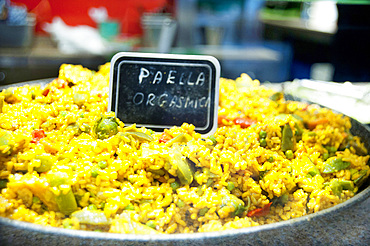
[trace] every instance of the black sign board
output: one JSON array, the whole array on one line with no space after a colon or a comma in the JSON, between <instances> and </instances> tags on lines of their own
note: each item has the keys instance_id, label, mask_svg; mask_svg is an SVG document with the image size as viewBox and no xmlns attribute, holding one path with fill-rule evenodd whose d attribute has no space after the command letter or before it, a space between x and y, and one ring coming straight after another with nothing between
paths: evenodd
<instances>
[{"instance_id":1,"label":"black sign board","mask_svg":"<svg viewBox=\"0 0 370 246\"><path fill-rule=\"evenodd\" d=\"M216 58L209 56L162 54L122 52L115 55L111 61L110 84L110 96L108 110L115 112L116 116L126 124L130 125L135 123L139 126L143 126L156 131L162 131L173 126L180 126L185 122L195 125L195 130L205 136L210 135L217 129L217 113L219 88L220 66Z\"/></svg>"}]
</instances>

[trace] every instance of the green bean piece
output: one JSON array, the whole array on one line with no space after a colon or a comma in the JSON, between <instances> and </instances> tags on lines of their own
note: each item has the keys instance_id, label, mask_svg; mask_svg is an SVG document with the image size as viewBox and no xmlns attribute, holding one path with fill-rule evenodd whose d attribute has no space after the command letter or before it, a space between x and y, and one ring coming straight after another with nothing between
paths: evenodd
<instances>
[{"instance_id":1,"label":"green bean piece","mask_svg":"<svg viewBox=\"0 0 370 246\"><path fill-rule=\"evenodd\" d=\"M357 144L355 141L350 141L349 145L350 143L350 147L351 145L355 150L357 155L364 156L366 156L368 152L366 148L362 145Z\"/></svg>"},{"instance_id":2,"label":"green bean piece","mask_svg":"<svg viewBox=\"0 0 370 246\"><path fill-rule=\"evenodd\" d=\"M274 93L274 94L270 96L270 99L273 101L277 101L283 98L284 96L282 92L278 92Z\"/></svg>"},{"instance_id":3,"label":"green bean piece","mask_svg":"<svg viewBox=\"0 0 370 246\"><path fill-rule=\"evenodd\" d=\"M61 212L66 215L70 215L70 214L78 209L77 207L77 203L74 195L72 191L72 189L70 189L65 195L63 191L61 191L59 195L55 197L58 207Z\"/></svg>"},{"instance_id":4,"label":"green bean piece","mask_svg":"<svg viewBox=\"0 0 370 246\"><path fill-rule=\"evenodd\" d=\"M356 186L360 187L366 179L367 175L367 170L361 170L360 172L359 170L359 175L353 182Z\"/></svg>"},{"instance_id":5,"label":"green bean piece","mask_svg":"<svg viewBox=\"0 0 370 246\"><path fill-rule=\"evenodd\" d=\"M271 170L267 170L263 171L260 171L259 174L259 178L260 180L264 178L264 176Z\"/></svg>"},{"instance_id":6,"label":"green bean piece","mask_svg":"<svg viewBox=\"0 0 370 246\"><path fill-rule=\"evenodd\" d=\"M153 137L145 133L140 132L136 132L128 131L129 132L124 132L130 135L138 140L143 141L153 141L154 139Z\"/></svg>"},{"instance_id":7,"label":"green bean piece","mask_svg":"<svg viewBox=\"0 0 370 246\"><path fill-rule=\"evenodd\" d=\"M245 202L234 195L232 194L227 194L223 197L222 202L222 207L225 206L230 206L234 207L234 211L233 214L234 216L238 216L242 214L245 210L244 203Z\"/></svg>"},{"instance_id":8,"label":"green bean piece","mask_svg":"<svg viewBox=\"0 0 370 246\"><path fill-rule=\"evenodd\" d=\"M180 133L180 134L168 141L167 143L173 144L176 143L183 143L188 142L188 140L185 135L184 133Z\"/></svg>"},{"instance_id":9,"label":"green bean piece","mask_svg":"<svg viewBox=\"0 0 370 246\"><path fill-rule=\"evenodd\" d=\"M209 210L209 208L205 207L203 208L201 208L198 213L199 216L204 216Z\"/></svg>"},{"instance_id":10,"label":"green bean piece","mask_svg":"<svg viewBox=\"0 0 370 246\"><path fill-rule=\"evenodd\" d=\"M6 132L1 136L0 137L0 156L7 156L11 154L13 150L13 146L10 142L11 136L11 134L7 132Z\"/></svg>"},{"instance_id":11,"label":"green bean piece","mask_svg":"<svg viewBox=\"0 0 370 246\"><path fill-rule=\"evenodd\" d=\"M150 220L146 223L146 227L147 226L154 229L156 228L156 224L155 221L151 220Z\"/></svg>"},{"instance_id":12,"label":"green bean piece","mask_svg":"<svg viewBox=\"0 0 370 246\"><path fill-rule=\"evenodd\" d=\"M6 188L7 186L8 180L6 179L0 179L0 189Z\"/></svg>"},{"instance_id":13,"label":"green bean piece","mask_svg":"<svg viewBox=\"0 0 370 246\"><path fill-rule=\"evenodd\" d=\"M342 158L330 158L324 163L326 163L322 172L326 174L330 173L339 172L337 171L343 170L350 166L351 164L350 162L342 161Z\"/></svg>"},{"instance_id":14,"label":"green bean piece","mask_svg":"<svg viewBox=\"0 0 370 246\"><path fill-rule=\"evenodd\" d=\"M182 185L188 185L192 183L194 173L190 166L185 159L183 155L182 155L178 146L175 146L170 153L170 161L171 165L177 168L177 175Z\"/></svg>"},{"instance_id":15,"label":"green bean piece","mask_svg":"<svg viewBox=\"0 0 370 246\"><path fill-rule=\"evenodd\" d=\"M343 189L338 180L335 180L330 183L330 187L334 195L338 196L339 197L340 197L342 190Z\"/></svg>"},{"instance_id":16,"label":"green bean piece","mask_svg":"<svg viewBox=\"0 0 370 246\"><path fill-rule=\"evenodd\" d=\"M96 138L101 139L106 139L118 133L118 125L119 125L115 117L100 117L95 123L93 129L93 134L94 132Z\"/></svg>"},{"instance_id":17,"label":"green bean piece","mask_svg":"<svg viewBox=\"0 0 370 246\"><path fill-rule=\"evenodd\" d=\"M339 183L342 187L343 190L349 190L353 191L354 189L354 183L352 181L344 180L340 180Z\"/></svg>"},{"instance_id":18,"label":"green bean piece","mask_svg":"<svg viewBox=\"0 0 370 246\"><path fill-rule=\"evenodd\" d=\"M76 92L75 94L74 92L73 98L74 104L78 105L80 107L87 101L88 95L84 93L80 93Z\"/></svg>"},{"instance_id":19,"label":"green bean piece","mask_svg":"<svg viewBox=\"0 0 370 246\"><path fill-rule=\"evenodd\" d=\"M259 137L262 138L266 138L267 136L267 132L263 130L262 129L259 133Z\"/></svg>"},{"instance_id":20,"label":"green bean piece","mask_svg":"<svg viewBox=\"0 0 370 246\"><path fill-rule=\"evenodd\" d=\"M109 222L105 215L103 211L95 210L79 210L81 211L77 211L71 214L71 217L77 218L79 222L79 223L83 224L96 225L107 225L110 223Z\"/></svg>"},{"instance_id":21,"label":"green bean piece","mask_svg":"<svg viewBox=\"0 0 370 246\"><path fill-rule=\"evenodd\" d=\"M212 141L212 145L215 146L217 143L217 141L214 135L212 135L207 138L210 139Z\"/></svg>"},{"instance_id":22,"label":"green bean piece","mask_svg":"<svg viewBox=\"0 0 370 246\"><path fill-rule=\"evenodd\" d=\"M180 184L176 181L174 183L173 181L170 185L171 187L174 191L177 190L180 186Z\"/></svg>"},{"instance_id":23,"label":"green bean piece","mask_svg":"<svg viewBox=\"0 0 370 246\"><path fill-rule=\"evenodd\" d=\"M284 206L289 200L289 194L287 193L282 194L280 197L274 197L272 201L274 205L275 204L278 204L282 206Z\"/></svg>"},{"instance_id":24,"label":"green bean piece","mask_svg":"<svg viewBox=\"0 0 370 246\"><path fill-rule=\"evenodd\" d=\"M293 150L294 144L294 139L293 132L289 124L285 124L282 131L282 137L281 150L285 152L285 151L289 150Z\"/></svg>"},{"instance_id":25,"label":"green bean piece","mask_svg":"<svg viewBox=\"0 0 370 246\"><path fill-rule=\"evenodd\" d=\"M313 177L316 175L320 175L320 173L317 167L313 164L312 163L312 167L309 168L308 173L309 174Z\"/></svg>"},{"instance_id":26,"label":"green bean piece","mask_svg":"<svg viewBox=\"0 0 370 246\"><path fill-rule=\"evenodd\" d=\"M57 158L54 156L50 154L46 153L42 153L42 154L36 156L35 159L40 161L40 165L39 167L35 167L34 170L40 173L42 172L46 172L50 170L53 165L53 164L57 162Z\"/></svg>"},{"instance_id":27,"label":"green bean piece","mask_svg":"<svg viewBox=\"0 0 370 246\"><path fill-rule=\"evenodd\" d=\"M228 182L227 187L226 187L230 192L235 188L235 184L232 182Z\"/></svg>"}]
</instances>

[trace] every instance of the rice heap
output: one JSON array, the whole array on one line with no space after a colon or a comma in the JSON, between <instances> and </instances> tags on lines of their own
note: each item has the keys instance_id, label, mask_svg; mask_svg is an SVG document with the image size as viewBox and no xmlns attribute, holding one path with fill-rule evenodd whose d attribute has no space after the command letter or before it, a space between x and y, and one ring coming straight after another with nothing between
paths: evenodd
<instances>
[{"instance_id":1,"label":"rice heap","mask_svg":"<svg viewBox=\"0 0 370 246\"><path fill-rule=\"evenodd\" d=\"M219 125L215 134L206 139L194 131L194 126L186 123L159 133L133 125L127 126L111 113L107 113L109 73L110 64L103 65L97 73L80 66L64 64L60 69L59 77L43 88L31 85L6 89L0 93L0 216L47 226L118 233L156 234L161 233L185 233L215 231L261 225L303 216L334 206L351 198L370 173L368 163L369 156L359 137L351 135L349 118L324 108L299 102L285 101L281 93L268 89L244 74L236 80L220 79Z\"/></svg>"}]
</instances>

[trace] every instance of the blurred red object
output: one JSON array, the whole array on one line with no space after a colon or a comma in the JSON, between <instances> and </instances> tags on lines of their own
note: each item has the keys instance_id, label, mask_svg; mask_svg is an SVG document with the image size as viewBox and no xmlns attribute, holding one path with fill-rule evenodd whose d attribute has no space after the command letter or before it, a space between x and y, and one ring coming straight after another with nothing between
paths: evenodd
<instances>
[{"instance_id":1,"label":"blurred red object","mask_svg":"<svg viewBox=\"0 0 370 246\"><path fill-rule=\"evenodd\" d=\"M46 0L13 0L10 2L18 3L22 3L26 5L29 11L36 14L37 21L36 28L36 32L43 32L42 27L43 23L48 22L52 22L52 19L57 16L61 17L66 24L71 26L86 25L96 27L96 23L92 20L88 14L88 10L93 7L106 7L110 19L117 20L121 25L121 33L127 36L141 35L142 31L140 20L141 17L144 12L162 12L167 6L167 0L137 0L133 1L129 0L108 0L104 1L98 0L66 0L62 1Z\"/></svg>"}]
</instances>

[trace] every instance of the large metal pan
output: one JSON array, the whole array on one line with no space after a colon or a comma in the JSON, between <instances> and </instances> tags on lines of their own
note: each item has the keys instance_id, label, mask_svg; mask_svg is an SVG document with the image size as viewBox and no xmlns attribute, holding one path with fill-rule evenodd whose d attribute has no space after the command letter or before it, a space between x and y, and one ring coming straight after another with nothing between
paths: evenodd
<instances>
[{"instance_id":1,"label":"large metal pan","mask_svg":"<svg viewBox=\"0 0 370 246\"><path fill-rule=\"evenodd\" d=\"M0 217L0 245L239 245L354 245L368 245L370 241L370 182L368 178L361 191L352 198L345 202L328 209L302 217L272 224L246 228L208 233L152 235L119 234L85 231L81 231L41 226L30 223ZM352 133L361 137L370 153L370 128L352 119ZM4 86L0 87L0 91L7 87L28 84L39 84L44 85L53 79L40 80Z\"/></svg>"}]
</instances>

